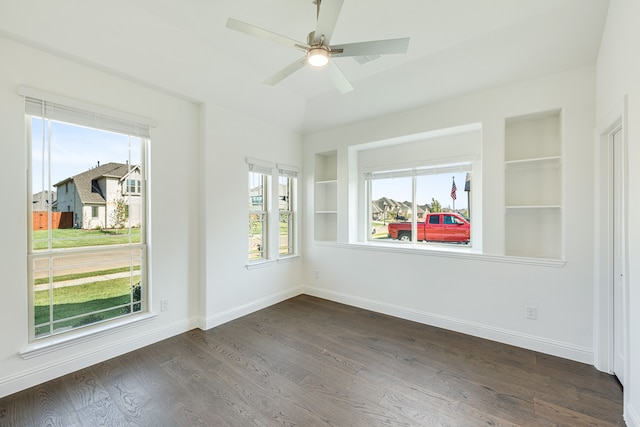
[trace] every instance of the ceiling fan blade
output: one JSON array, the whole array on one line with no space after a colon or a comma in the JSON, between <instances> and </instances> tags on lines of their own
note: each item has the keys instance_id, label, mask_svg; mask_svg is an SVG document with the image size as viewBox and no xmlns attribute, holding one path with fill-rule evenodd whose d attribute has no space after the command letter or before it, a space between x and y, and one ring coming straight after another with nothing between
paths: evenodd
<instances>
[{"instance_id":1,"label":"ceiling fan blade","mask_svg":"<svg viewBox=\"0 0 640 427\"><path fill-rule=\"evenodd\" d=\"M355 89L339 68L334 62L330 61L328 69L330 78L338 90L343 94L347 93Z\"/></svg>"},{"instance_id":2,"label":"ceiling fan blade","mask_svg":"<svg viewBox=\"0 0 640 427\"><path fill-rule=\"evenodd\" d=\"M319 3L317 22L315 33L312 43L315 45L320 43L322 36L324 36L324 44L328 46L334 30L343 4L343 0L315 0Z\"/></svg>"},{"instance_id":3,"label":"ceiling fan blade","mask_svg":"<svg viewBox=\"0 0 640 427\"><path fill-rule=\"evenodd\" d=\"M392 39L372 41L330 46L332 50L342 49L342 52L334 53L330 54L333 57L363 56L372 55L393 54L406 53L409 42L409 38L401 38L397 39Z\"/></svg>"},{"instance_id":4,"label":"ceiling fan blade","mask_svg":"<svg viewBox=\"0 0 640 427\"><path fill-rule=\"evenodd\" d=\"M308 49L306 44L272 32L232 18L228 18L226 27L243 33L264 39L290 47L305 51Z\"/></svg>"},{"instance_id":5,"label":"ceiling fan blade","mask_svg":"<svg viewBox=\"0 0 640 427\"><path fill-rule=\"evenodd\" d=\"M290 75L302 68L306 65L306 57L301 58L303 59L299 59L289 65L272 76L263 81L264 84L269 85L274 85L278 83Z\"/></svg>"}]
</instances>

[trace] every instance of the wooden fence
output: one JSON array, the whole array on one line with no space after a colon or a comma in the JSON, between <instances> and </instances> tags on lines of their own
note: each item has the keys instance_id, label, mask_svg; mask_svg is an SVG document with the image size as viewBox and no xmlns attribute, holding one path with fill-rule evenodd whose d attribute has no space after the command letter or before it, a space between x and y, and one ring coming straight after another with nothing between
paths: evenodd
<instances>
[{"instance_id":1,"label":"wooden fence","mask_svg":"<svg viewBox=\"0 0 640 427\"><path fill-rule=\"evenodd\" d=\"M52 222L51 229L68 229L73 227L73 212L51 212ZM48 227L48 212L33 212L33 230L46 230Z\"/></svg>"}]
</instances>

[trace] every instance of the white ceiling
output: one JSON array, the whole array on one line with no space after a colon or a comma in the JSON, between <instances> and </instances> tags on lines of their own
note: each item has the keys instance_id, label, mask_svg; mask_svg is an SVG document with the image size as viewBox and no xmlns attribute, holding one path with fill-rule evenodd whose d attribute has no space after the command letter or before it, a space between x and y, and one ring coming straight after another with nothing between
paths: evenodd
<instances>
[{"instance_id":1,"label":"white ceiling","mask_svg":"<svg viewBox=\"0 0 640 427\"><path fill-rule=\"evenodd\" d=\"M355 90L343 96L333 88L324 70L303 69L274 87L262 85L263 80L301 56L299 51L230 30L225 27L227 18L232 17L303 42L315 26L315 7L310 0L111 0L107 2L80 0L0 0L0 35L64 56L196 101L208 102L297 131L310 132L420 106L469 92L595 63L609 0L345 0L331 44L404 37L411 37L408 54L386 56L361 66L351 58L334 58L335 62L354 85Z\"/></svg>"}]
</instances>

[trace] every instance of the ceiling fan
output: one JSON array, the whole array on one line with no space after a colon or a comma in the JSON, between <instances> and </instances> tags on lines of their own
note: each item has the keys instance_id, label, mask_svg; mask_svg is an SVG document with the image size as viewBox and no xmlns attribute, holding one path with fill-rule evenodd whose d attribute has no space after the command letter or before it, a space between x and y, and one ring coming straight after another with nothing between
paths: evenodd
<instances>
[{"instance_id":1,"label":"ceiling fan","mask_svg":"<svg viewBox=\"0 0 640 427\"><path fill-rule=\"evenodd\" d=\"M331 46L330 41L344 0L312 0L317 7L317 20L316 29L308 34L306 44L229 17L226 27L231 29L278 43L305 52L305 56L297 60L267 79L262 83L273 86L306 65L316 68L321 68L328 65L329 75L334 84L341 93L346 93L353 90L353 86L334 62L329 60L333 57L354 57L359 63L364 63L376 58L383 54L391 54L406 53L408 46L409 38L390 39L335 45Z\"/></svg>"}]
</instances>

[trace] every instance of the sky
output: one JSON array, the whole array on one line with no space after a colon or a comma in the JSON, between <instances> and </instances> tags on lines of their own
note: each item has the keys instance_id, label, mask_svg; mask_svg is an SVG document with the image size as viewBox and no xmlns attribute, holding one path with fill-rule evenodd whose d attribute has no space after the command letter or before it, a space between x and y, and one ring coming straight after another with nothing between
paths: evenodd
<instances>
[{"instance_id":1,"label":"sky","mask_svg":"<svg viewBox=\"0 0 640 427\"><path fill-rule=\"evenodd\" d=\"M51 126L51 144L50 148L51 170L51 189L55 191L53 185L65 179L86 171L100 164L111 162L124 163L128 160L132 164L140 164L141 154L141 143L139 138L52 121ZM45 144L43 152L43 133L42 120L38 118L32 118L32 189L34 194L48 187L47 149ZM43 155L46 160L43 165Z\"/></svg>"},{"instance_id":2,"label":"sky","mask_svg":"<svg viewBox=\"0 0 640 427\"><path fill-rule=\"evenodd\" d=\"M455 209L464 209L468 207L467 193L464 190L466 176L466 172L461 173L448 173L444 174L419 176L417 179L417 203L421 205L432 202L431 198L435 198L441 205L444 208L448 207L453 208L453 200L451 196L453 177L455 177L456 191ZM403 178L383 179L374 180L372 188L372 200L377 200L382 197L386 197L401 202L412 200L412 190L411 177L401 177Z\"/></svg>"},{"instance_id":3,"label":"sky","mask_svg":"<svg viewBox=\"0 0 640 427\"><path fill-rule=\"evenodd\" d=\"M52 121L51 126L51 186L65 179L86 171L100 164L111 162L124 163L129 160L130 164L141 164L141 143L139 138ZM448 173L435 175L418 176L417 200L418 204L430 203L434 197L444 208L453 206L451 195L452 178L455 177L457 189L456 209L467 209L467 194L464 190L466 173ZM46 162L43 166L42 119L32 118L32 188L34 194L48 187L47 177L48 173ZM383 196L400 202L412 200L411 177L375 180L372 189L372 199L377 200Z\"/></svg>"}]
</instances>

